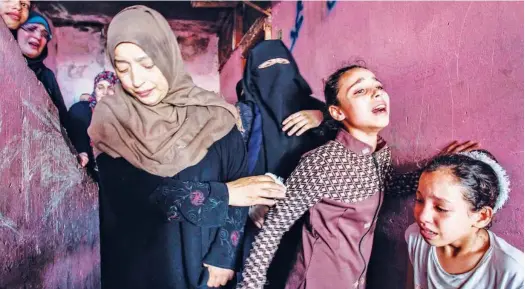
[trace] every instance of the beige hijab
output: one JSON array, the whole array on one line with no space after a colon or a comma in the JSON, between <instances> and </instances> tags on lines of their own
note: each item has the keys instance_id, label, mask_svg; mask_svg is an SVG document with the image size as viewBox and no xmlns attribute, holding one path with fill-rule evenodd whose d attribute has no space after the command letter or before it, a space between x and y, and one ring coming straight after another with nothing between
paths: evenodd
<instances>
[{"instance_id":1,"label":"beige hijab","mask_svg":"<svg viewBox=\"0 0 525 289\"><path fill-rule=\"evenodd\" d=\"M172 176L202 160L213 143L226 135L233 127L238 117L235 107L227 103L214 93L197 87L184 69L183 62L177 40L164 17L156 11L144 6L133 6L123 10L114 17L109 26L107 50L113 64L115 47L122 42L134 43L143 49L159 68L168 80L169 88L167 95L160 103L154 106L146 106L124 91L121 85L117 85L114 97L105 97L96 107L88 132L96 150L106 153L114 158L122 157L138 168L159 176Z\"/></svg>"}]
</instances>

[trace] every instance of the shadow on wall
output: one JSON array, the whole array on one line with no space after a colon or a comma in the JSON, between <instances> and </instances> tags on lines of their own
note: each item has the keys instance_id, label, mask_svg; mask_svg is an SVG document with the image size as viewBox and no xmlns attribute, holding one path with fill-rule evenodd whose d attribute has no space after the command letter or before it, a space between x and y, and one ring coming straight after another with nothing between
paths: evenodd
<instances>
[{"instance_id":1,"label":"shadow on wall","mask_svg":"<svg viewBox=\"0 0 525 289\"><path fill-rule=\"evenodd\" d=\"M84 171L77 168L77 162L60 129L57 111L42 85L28 67L12 35L0 20L0 62L3 67L0 71L0 89L3 93L0 108L0 198L0 288L12 289L33 288L75 289L80 288L100 288L99 228L97 187L87 176Z\"/></svg>"},{"instance_id":2,"label":"shadow on wall","mask_svg":"<svg viewBox=\"0 0 525 289\"><path fill-rule=\"evenodd\" d=\"M404 230L412 223L413 219L411 216L413 202L409 201L410 198L404 199L386 197L382 207L376 228L373 247L367 275L367 289L376 289L393 288L391 284L406 284L406 269L409 261L408 258L407 244L404 240ZM400 216L406 216L406 218L400 218ZM376 277L381 275L381 279Z\"/></svg>"}]
</instances>

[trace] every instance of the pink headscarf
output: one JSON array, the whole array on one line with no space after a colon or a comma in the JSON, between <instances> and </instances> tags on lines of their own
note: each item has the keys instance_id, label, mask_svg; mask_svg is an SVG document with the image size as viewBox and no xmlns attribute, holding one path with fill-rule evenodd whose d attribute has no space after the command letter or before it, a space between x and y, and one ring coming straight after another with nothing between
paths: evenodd
<instances>
[{"instance_id":1,"label":"pink headscarf","mask_svg":"<svg viewBox=\"0 0 525 289\"><path fill-rule=\"evenodd\" d=\"M97 74L97 75L94 80L94 87L90 97L88 101L90 102L90 106L93 110L97 103L95 95L96 86L100 81L105 80L107 81L113 86L117 84L119 80L118 79L114 73L110 71L104 71Z\"/></svg>"}]
</instances>

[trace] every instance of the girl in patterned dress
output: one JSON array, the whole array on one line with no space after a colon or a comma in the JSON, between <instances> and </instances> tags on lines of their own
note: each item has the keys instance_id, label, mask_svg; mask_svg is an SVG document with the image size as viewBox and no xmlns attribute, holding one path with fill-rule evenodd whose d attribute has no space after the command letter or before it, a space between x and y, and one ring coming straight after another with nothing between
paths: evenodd
<instances>
[{"instance_id":1,"label":"girl in patterned dress","mask_svg":"<svg viewBox=\"0 0 525 289\"><path fill-rule=\"evenodd\" d=\"M283 235L305 212L309 213L302 228L302 238L294 268L288 277L286 289L307 288L364 288L366 275L378 213L382 203L385 191L400 194L414 193L418 176L418 172L392 177L391 151L384 140L379 136L379 132L389 124L390 103L388 94L374 73L362 66L352 65L338 70L330 76L325 86L326 105L331 116L340 126L336 139L325 144L303 156L298 166L286 181L287 199L280 201L269 212L262 229L254 241L250 256L246 262L242 282L238 284L238 288L262 288L266 285L273 289L271 281L267 283L266 272ZM457 150L467 149L478 145L470 142L453 148Z\"/></svg>"},{"instance_id":2,"label":"girl in patterned dress","mask_svg":"<svg viewBox=\"0 0 525 289\"><path fill-rule=\"evenodd\" d=\"M304 213L310 212L302 231L302 241L294 268L288 279L286 288L348 288L348 283L355 288L363 288L377 216L391 169L391 161L390 150L378 133L388 125L390 108L389 97L381 83L371 71L363 67L354 65L340 69L330 76L325 86L325 94L328 110L332 118L341 124L342 128L338 132L336 139L306 154L287 181L287 199L279 202L268 214L261 232L256 238L250 256L246 262L242 281L237 288L263 288L266 282L266 272L282 236Z\"/></svg>"}]
</instances>

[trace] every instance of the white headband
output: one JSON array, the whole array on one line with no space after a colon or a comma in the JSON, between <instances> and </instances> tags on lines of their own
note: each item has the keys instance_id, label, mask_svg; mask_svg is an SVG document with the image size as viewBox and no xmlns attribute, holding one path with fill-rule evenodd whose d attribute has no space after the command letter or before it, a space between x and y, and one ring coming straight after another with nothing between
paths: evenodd
<instances>
[{"instance_id":1,"label":"white headband","mask_svg":"<svg viewBox=\"0 0 525 289\"><path fill-rule=\"evenodd\" d=\"M495 173L497 177L498 181L498 189L499 193L496 200L495 205L493 209L495 213L496 212L501 209L508 199L510 190L510 181L508 176L506 172L500 164L495 161L486 154L482 152L476 151L470 152L463 152L458 154L467 156L471 158L485 163L491 167Z\"/></svg>"}]
</instances>

